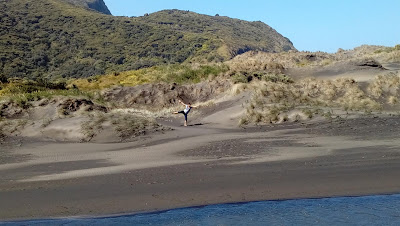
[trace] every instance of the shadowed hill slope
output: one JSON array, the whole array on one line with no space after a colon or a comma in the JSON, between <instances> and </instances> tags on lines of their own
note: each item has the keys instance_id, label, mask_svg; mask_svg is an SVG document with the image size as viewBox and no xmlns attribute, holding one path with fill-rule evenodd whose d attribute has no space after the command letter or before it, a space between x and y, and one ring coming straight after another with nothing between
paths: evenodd
<instances>
[{"instance_id":1,"label":"shadowed hill slope","mask_svg":"<svg viewBox=\"0 0 400 226\"><path fill-rule=\"evenodd\" d=\"M86 7L95 10L104 14L111 15L111 13L107 6L106 5L103 0L62 0L79 6L81 6Z\"/></svg>"},{"instance_id":2,"label":"shadowed hill slope","mask_svg":"<svg viewBox=\"0 0 400 226\"><path fill-rule=\"evenodd\" d=\"M167 10L137 18L117 17L102 14L58 0L8 0L0 2L0 75L8 77L49 78L87 77L92 75L123 71L171 63L179 63L192 61L211 62L227 60L238 54L253 50L277 52L295 49L290 41L265 24L258 22L250 22L218 16L214 17L178 10Z\"/></svg>"}]
</instances>

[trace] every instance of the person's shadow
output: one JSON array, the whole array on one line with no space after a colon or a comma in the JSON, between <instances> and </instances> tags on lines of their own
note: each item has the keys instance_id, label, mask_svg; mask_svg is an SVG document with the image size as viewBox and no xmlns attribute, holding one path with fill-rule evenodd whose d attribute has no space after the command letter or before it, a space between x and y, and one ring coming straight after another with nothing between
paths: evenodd
<instances>
[{"instance_id":1,"label":"person's shadow","mask_svg":"<svg viewBox=\"0 0 400 226\"><path fill-rule=\"evenodd\" d=\"M202 123L197 123L195 124L189 124L188 127L199 126L206 125Z\"/></svg>"}]
</instances>

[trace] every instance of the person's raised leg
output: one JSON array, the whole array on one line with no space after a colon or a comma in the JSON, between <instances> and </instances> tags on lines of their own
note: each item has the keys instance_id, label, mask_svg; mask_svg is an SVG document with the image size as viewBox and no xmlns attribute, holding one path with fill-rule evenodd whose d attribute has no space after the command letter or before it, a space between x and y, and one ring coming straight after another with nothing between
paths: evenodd
<instances>
[{"instance_id":1,"label":"person's raised leg","mask_svg":"<svg viewBox=\"0 0 400 226\"><path fill-rule=\"evenodd\" d=\"M184 111L175 111L177 112L173 112L173 114L180 114L180 113L184 114Z\"/></svg>"}]
</instances>

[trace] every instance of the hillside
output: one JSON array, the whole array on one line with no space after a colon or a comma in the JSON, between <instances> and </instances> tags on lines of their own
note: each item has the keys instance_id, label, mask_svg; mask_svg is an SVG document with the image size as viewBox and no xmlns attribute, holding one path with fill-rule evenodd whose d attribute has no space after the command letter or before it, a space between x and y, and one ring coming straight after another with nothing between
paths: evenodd
<instances>
[{"instance_id":1,"label":"hillside","mask_svg":"<svg viewBox=\"0 0 400 226\"><path fill-rule=\"evenodd\" d=\"M106 5L103 0L62 0L79 6L81 6L95 10L104 14L111 15L111 13L107 6Z\"/></svg>"},{"instance_id":2,"label":"hillside","mask_svg":"<svg viewBox=\"0 0 400 226\"><path fill-rule=\"evenodd\" d=\"M249 22L225 17L200 15L192 12L173 10L167 10L137 18L117 17L102 14L58 0L8 0L0 2L0 75L8 77L49 78L53 79L73 77L77 78L107 73L137 69L161 64L189 62L218 62L227 60L239 54L252 50L276 52L295 50L291 42L267 25L261 22Z\"/></svg>"}]
</instances>

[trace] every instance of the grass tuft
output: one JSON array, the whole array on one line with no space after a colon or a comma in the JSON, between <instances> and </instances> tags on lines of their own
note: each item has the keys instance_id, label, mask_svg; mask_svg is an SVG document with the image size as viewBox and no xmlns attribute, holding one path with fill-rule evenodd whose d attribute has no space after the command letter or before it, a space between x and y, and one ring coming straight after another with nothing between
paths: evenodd
<instances>
[{"instance_id":1,"label":"grass tuft","mask_svg":"<svg viewBox=\"0 0 400 226\"><path fill-rule=\"evenodd\" d=\"M105 113L97 112L99 113L89 115L89 120L82 123L81 127L81 131L85 137L83 141L89 141L92 139L103 130L103 123L107 121L107 116Z\"/></svg>"}]
</instances>

